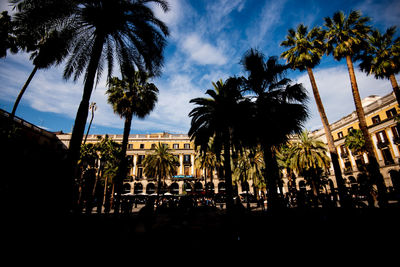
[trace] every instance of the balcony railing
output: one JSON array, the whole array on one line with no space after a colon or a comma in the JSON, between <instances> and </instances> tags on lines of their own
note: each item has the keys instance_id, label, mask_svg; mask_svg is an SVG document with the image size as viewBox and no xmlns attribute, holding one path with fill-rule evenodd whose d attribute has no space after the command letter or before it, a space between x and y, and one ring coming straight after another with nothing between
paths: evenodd
<instances>
[{"instance_id":1,"label":"balcony railing","mask_svg":"<svg viewBox=\"0 0 400 267\"><path fill-rule=\"evenodd\" d=\"M378 141L377 146L380 150L381 149L387 147L388 147L389 143L388 141Z\"/></svg>"}]
</instances>

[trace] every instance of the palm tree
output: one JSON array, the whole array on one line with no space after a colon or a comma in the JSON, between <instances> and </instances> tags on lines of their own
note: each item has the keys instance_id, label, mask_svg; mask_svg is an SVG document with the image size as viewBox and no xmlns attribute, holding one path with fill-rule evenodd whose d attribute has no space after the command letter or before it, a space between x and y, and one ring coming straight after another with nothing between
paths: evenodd
<instances>
[{"instance_id":1,"label":"palm tree","mask_svg":"<svg viewBox=\"0 0 400 267\"><path fill-rule=\"evenodd\" d=\"M282 169L286 171L286 176L288 179L288 188L291 193L295 191L296 191L296 183L295 181L296 177L292 169L290 158L291 150L291 146L288 144L282 144L276 154L277 158L278 166Z\"/></svg>"},{"instance_id":2,"label":"palm tree","mask_svg":"<svg viewBox=\"0 0 400 267\"><path fill-rule=\"evenodd\" d=\"M399 73L400 69L400 38L393 39L396 32L396 27L394 26L387 29L385 33L381 34L379 30L375 29L368 37L369 45L368 47L361 56L362 61L359 66L361 70L367 73L367 75L372 74L378 79L389 79L390 81L398 103L400 106L400 90L395 75Z\"/></svg>"},{"instance_id":3,"label":"palm tree","mask_svg":"<svg viewBox=\"0 0 400 267\"><path fill-rule=\"evenodd\" d=\"M251 49L245 53L241 61L248 76L246 83L247 89L255 93L255 114L252 128L246 131L254 134L251 138L261 145L266 168L264 176L266 180L268 204L268 208L273 209L281 207L283 203L279 200L277 191L279 180L279 170L276 159L276 151L282 143L286 143L288 139L288 135L300 132L303 127L302 123L305 121L308 116L306 105L307 97L304 87L300 84L292 84L290 79L284 77L285 70L289 67L279 64L276 57L269 57L267 61L264 60L264 55L257 50ZM273 129L268 129L265 125L273 125Z\"/></svg>"},{"instance_id":4,"label":"palm tree","mask_svg":"<svg viewBox=\"0 0 400 267\"><path fill-rule=\"evenodd\" d=\"M11 116L15 116L16 110L22 97L37 71L40 69L47 69L54 65L58 65L63 62L69 51L68 50L70 35L71 33L69 29L65 29L61 31L54 30L50 32L40 31L33 33L27 34L23 32L23 29L17 29L17 45L27 52L31 52L30 60L32 60L34 67L23 86L15 101L11 114Z\"/></svg>"},{"instance_id":5,"label":"palm tree","mask_svg":"<svg viewBox=\"0 0 400 267\"><path fill-rule=\"evenodd\" d=\"M243 111L244 101L240 91L240 81L236 78L229 78L225 83L221 80L213 84L214 89L207 90L206 93L211 98L196 98L189 101L197 105L189 114L189 117L192 117L191 124L188 134L194 142L195 147L200 149L200 151L203 155L207 152L210 139L213 138L213 143L218 162L220 159L221 152L223 149L223 163L225 175L226 193L226 203L228 212L232 212L233 202L232 171L231 166L231 151L235 145L234 141L239 139L237 130L245 113Z\"/></svg>"},{"instance_id":6,"label":"palm tree","mask_svg":"<svg viewBox=\"0 0 400 267\"><path fill-rule=\"evenodd\" d=\"M325 144L321 141L314 138L310 136L308 131L304 131L298 136L300 141L293 142L291 147L290 160L290 164L291 168L299 174L303 176L312 186L314 197L317 197L319 194L319 189L321 186L321 171L325 171L329 169L330 164L330 160L326 153L326 149Z\"/></svg>"},{"instance_id":7,"label":"palm tree","mask_svg":"<svg viewBox=\"0 0 400 267\"><path fill-rule=\"evenodd\" d=\"M92 102L89 107L89 108L91 111L91 119L87 130L83 144L85 144L91 127L93 119L94 119L94 113L97 109L96 103L94 102Z\"/></svg>"},{"instance_id":8,"label":"palm tree","mask_svg":"<svg viewBox=\"0 0 400 267\"><path fill-rule=\"evenodd\" d=\"M9 15L7 11L3 11L0 15L0 58L6 57L8 49L12 53L17 53L19 49L16 43L17 39L15 35L15 23L11 20L11 16Z\"/></svg>"},{"instance_id":9,"label":"palm tree","mask_svg":"<svg viewBox=\"0 0 400 267\"><path fill-rule=\"evenodd\" d=\"M158 200L162 187L165 183L165 178L172 176L176 174L176 166L179 165L179 161L177 158L168 147L167 145L161 144L160 142L156 145L152 154L146 156L143 162L144 166L144 170L146 177L158 177L157 200Z\"/></svg>"},{"instance_id":10,"label":"palm tree","mask_svg":"<svg viewBox=\"0 0 400 267\"><path fill-rule=\"evenodd\" d=\"M339 191L341 204L342 206L346 206L347 202L345 196L345 187L337 153L328 119L319 93L312 69L320 63L321 58L325 52L324 45L324 32L319 28L313 28L310 32L304 24L299 24L296 30L289 29L286 40L281 43L282 46L291 48L280 55L286 59L291 68L300 70L301 71L307 70L314 96L327 139L329 150Z\"/></svg>"},{"instance_id":11,"label":"palm tree","mask_svg":"<svg viewBox=\"0 0 400 267\"><path fill-rule=\"evenodd\" d=\"M109 80L109 89L105 92L108 96L108 101L113 107L114 112L118 114L125 119L123 136L121 154L121 165L115 181L117 197L117 205L119 202L119 196L121 192L122 182L127 170L126 153L133 115L141 119L145 118L154 108L157 101L158 88L152 83L148 83L149 76L145 73L137 71L121 80L115 76ZM116 205L118 211L118 204L117 206Z\"/></svg>"},{"instance_id":12,"label":"palm tree","mask_svg":"<svg viewBox=\"0 0 400 267\"><path fill-rule=\"evenodd\" d=\"M199 151L198 150L195 159L195 164L197 168L202 169L203 169L205 173L204 180L205 187L207 193L207 182L208 174L211 173L210 180L211 184L212 183L213 173L214 170L220 167L218 160L217 162L217 157L214 151L213 143L213 139L210 139L207 150L204 154Z\"/></svg>"},{"instance_id":13,"label":"palm tree","mask_svg":"<svg viewBox=\"0 0 400 267\"><path fill-rule=\"evenodd\" d=\"M50 30L59 28L63 29L67 28L71 30L71 38L69 44L70 54L64 70L64 78L68 79L73 76L75 81L84 73L84 82L83 95L76 116L70 143L68 156L72 178L79 155L79 149L82 142L87 117L90 98L94 86L100 79L105 62L107 62L108 78L112 77L112 72L116 58L122 71L128 67L138 69L142 71L146 70L152 74L159 74L163 63L163 51L166 44L165 37L169 34L167 26L154 16L152 9L145 4L152 2L156 3L166 12L169 8L166 0L100 0L96 1L90 0L51 0L47 1L37 0L14 0L19 11L16 15L20 24L27 29L46 28Z\"/></svg>"},{"instance_id":14,"label":"palm tree","mask_svg":"<svg viewBox=\"0 0 400 267\"><path fill-rule=\"evenodd\" d=\"M367 152L365 148L365 141L363 137L362 131L358 129L352 129L348 134L345 139L345 146L349 148L353 155L357 155L359 156L366 152Z\"/></svg>"},{"instance_id":15,"label":"palm tree","mask_svg":"<svg viewBox=\"0 0 400 267\"><path fill-rule=\"evenodd\" d=\"M347 18L342 11L334 13L333 18L327 17L325 19L325 26L327 29L325 36L327 49L327 54L332 54L336 60L346 59L346 61L350 77L352 93L359 122L360 129L363 134L369 162L368 167L370 176L374 181L378 188L380 199L380 205L386 205L387 202L385 197L386 193L386 187L381 172L380 174L379 165L376 158L372 141L367 128L366 120L360 96L353 65L352 58L356 57L363 48L367 47L366 42L369 33L371 29L367 24L371 19L368 17L362 17L360 11L352 11Z\"/></svg>"}]
</instances>

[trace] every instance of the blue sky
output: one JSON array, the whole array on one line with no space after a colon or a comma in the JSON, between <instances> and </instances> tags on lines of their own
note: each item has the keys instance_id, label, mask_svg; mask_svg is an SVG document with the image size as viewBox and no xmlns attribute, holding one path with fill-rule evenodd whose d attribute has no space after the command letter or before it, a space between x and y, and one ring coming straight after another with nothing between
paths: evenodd
<instances>
[{"instance_id":1,"label":"blue sky","mask_svg":"<svg viewBox=\"0 0 400 267\"><path fill-rule=\"evenodd\" d=\"M165 53L165 64L162 76L153 81L160 90L159 100L154 111L143 120L133 119L131 133L147 133L156 132L187 133L190 125L188 114L193 107L188 101L193 98L205 96L205 91L212 87L211 82L237 75L244 75L239 62L245 51L251 48L257 48L267 56L278 56L285 50L278 45L283 41L289 28L294 28L301 22L311 27L323 24L323 17L332 16L335 11L342 10L347 14L352 10L361 10L363 14L372 17L372 25L382 30L393 25L400 27L400 1L388 0L384 1L370 0L363 1L341 0L330 1L286 0L281 1L259 0L170 0L171 11L163 13L158 7L154 7L155 13L169 26L171 33ZM63 65L44 70L39 70L27 90L18 108L16 115L50 131L71 131L83 88L82 81L66 81L62 79ZM330 57L325 56L314 73L329 120L332 123L354 110L347 67L344 61L336 62ZM10 112L20 89L29 75L33 67L27 54L9 55L6 59L0 59L0 107ZM91 132L98 134L122 134L123 120L113 112L104 95L106 88L106 78L104 74L90 100L96 102L97 106ZM392 91L389 80L377 80L357 70L356 75L362 99L369 95L385 95ZM309 93L310 118L306 123L306 128L312 130L321 127L321 122L316 108L307 74L296 71L289 71L288 77L297 82L301 82ZM0 10L9 8L6 0L0 0ZM116 69L113 76L120 76Z\"/></svg>"}]
</instances>

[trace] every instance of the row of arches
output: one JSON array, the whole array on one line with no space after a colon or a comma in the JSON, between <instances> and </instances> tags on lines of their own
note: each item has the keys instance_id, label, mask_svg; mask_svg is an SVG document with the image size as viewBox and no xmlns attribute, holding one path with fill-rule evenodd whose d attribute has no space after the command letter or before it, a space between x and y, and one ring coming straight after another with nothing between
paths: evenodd
<instances>
[{"instance_id":1,"label":"row of arches","mask_svg":"<svg viewBox=\"0 0 400 267\"><path fill-rule=\"evenodd\" d=\"M180 186L179 182L174 182L169 185L162 183L160 192L163 193L179 194L185 192L189 193L190 192L195 192L199 193L205 191L215 193L215 187L214 183L208 182L205 186L200 182L192 182L186 181ZM149 195L157 192L157 183L149 182L145 187L141 182L137 182L133 184L133 193L132 190L132 185L129 183L124 184L124 193L142 194L144 193ZM217 186L219 192L225 191L225 182L219 182Z\"/></svg>"}]
</instances>

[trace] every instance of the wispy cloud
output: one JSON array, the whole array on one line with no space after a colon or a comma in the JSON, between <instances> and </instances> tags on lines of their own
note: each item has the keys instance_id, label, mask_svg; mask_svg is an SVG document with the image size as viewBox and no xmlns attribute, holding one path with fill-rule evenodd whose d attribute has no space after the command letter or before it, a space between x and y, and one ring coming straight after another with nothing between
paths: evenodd
<instances>
[{"instance_id":1,"label":"wispy cloud","mask_svg":"<svg viewBox=\"0 0 400 267\"><path fill-rule=\"evenodd\" d=\"M314 74L325 110L330 123L334 122L354 111L355 109L351 88L348 71L346 66L336 66L338 67L324 68L314 70ZM364 73L358 70L355 70L358 85L360 93L362 99L370 95L375 95L378 91L380 96L392 92L392 88L388 80L377 80L372 76L368 76ZM308 75L307 73L303 73L296 79L307 89L310 99L309 108L312 113L310 118L306 125L308 129L312 130L322 127L321 119L317 110Z\"/></svg>"},{"instance_id":2,"label":"wispy cloud","mask_svg":"<svg viewBox=\"0 0 400 267\"><path fill-rule=\"evenodd\" d=\"M264 6L260 12L258 17L254 21L254 26L248 29L247 32L248 41L252 47L259 47L267 41L269 37L273 35L274 28L281 22L281 16L286 0L280 1L266 1Z\"/></svg>"},{"instance_id":3,"label":"wispy cloud","mask_svg":"<svg viewBox=\"0 0 400 267\"><path fill-rule=\"evenodd\" d=\"M399 24L400 12L400 2L398 1L385 0L381 1L373 0L365 0L355 8L362 11L364 15L371 17L373 20L373 24L378 23L385 27L388 27L394 25L400 26Z\"/></svg>"}]
</instances>

